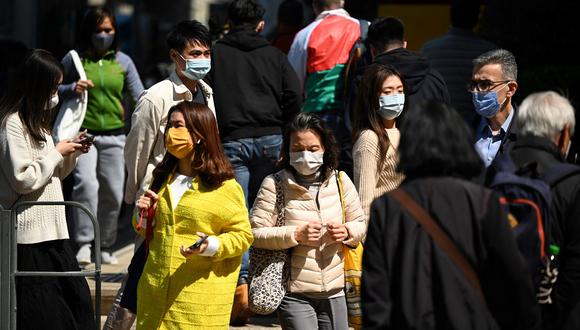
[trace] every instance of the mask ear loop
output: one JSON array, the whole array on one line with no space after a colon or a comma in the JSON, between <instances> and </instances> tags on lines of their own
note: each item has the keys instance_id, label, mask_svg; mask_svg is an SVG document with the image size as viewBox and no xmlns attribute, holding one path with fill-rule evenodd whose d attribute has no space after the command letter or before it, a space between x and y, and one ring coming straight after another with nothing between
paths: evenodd
<instances>
[{"instance_id":1,"label":"mask ear loop","mask_svg":"<svg viewBox=\"0 0 580 330\"><path fill-rule=\"evenodd\" d=\"M506 102L508 97L506 93L506 97L505 97L503 102L500 103L500 108L503 107L504 103ZM509 83L508 81L505 85L505 86L498 90L498 91L503 89L504 88L509 85ZM497 90L496 93L497 95Z\"/></svg>"}]
</instances>

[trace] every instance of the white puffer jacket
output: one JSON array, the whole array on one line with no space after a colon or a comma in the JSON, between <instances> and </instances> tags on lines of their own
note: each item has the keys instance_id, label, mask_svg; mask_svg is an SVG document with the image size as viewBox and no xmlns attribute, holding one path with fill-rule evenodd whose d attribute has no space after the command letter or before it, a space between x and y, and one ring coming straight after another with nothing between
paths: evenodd
<instances>
[{"instance_id":1,"label":"white puffer jacket","mask_svg":"<svg viewBox=\"0 0 580 330\"><path fill-rule=\"evenodd\" d=\"M294 239L294 233L297 228L313 219L318 219L322 224L335 223L342 223L342 209L336 176L332 174L321 186L318 196L318 204L321 210L318 210L317 203L307 189L296 183L294 176L289 172L284 170L277 173L281 176L284 191L285 207L285 226L275 227L278 213L275 209L276 197L275 184L273 175L266 177L263 182L251 212L251 223L253 230L255 247L274 250L283 249L291 249L291 274L288 286L289 292L298 293L322 293L335 291L344 287L343 244L354 246L361 241L366 232L365 218L355 186L345 173L341 173L340 177L344 195L344 202L346 210L346 225L350 235L349 239L341 243L333 242L328 235L324 234L317 243L301 244Z\"/></svg>"}]
</instances>

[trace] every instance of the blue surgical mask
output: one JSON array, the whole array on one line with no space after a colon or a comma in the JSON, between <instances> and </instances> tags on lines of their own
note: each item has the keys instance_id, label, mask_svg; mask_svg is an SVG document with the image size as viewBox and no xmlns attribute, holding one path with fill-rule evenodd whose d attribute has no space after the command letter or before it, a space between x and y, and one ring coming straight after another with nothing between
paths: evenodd
<instances>
[{"instance_id":1,"label":"blue surgical mask","mask_svg":"<svg viewBox=\"0 0 580 330\"><path fill-rule=\"evenodd\" d=\"M114 40L115 33L110 34L105 32L101 32L99 33L94 33L91 38L92 44L94 48L97 52L104 52L110 48Z\"/></svg>"},{"instance_id":2,"label":"blue surgical mask","mask_svg":"<svg viewBox=\"0 0 580 330\"><path fill-rule=\"evenodd\" d=\"M381 117L385 119L392 120L398 117L402 112L404 107L405 101L405 95L401 93L402 94L381 95L379 98L379 108L377 112Z\"/></svg>"},{"instance_id":3,"label":"blue surgical mask","mask_svg":"<svg viewBox=\"0 0 580 330\"><path fill-rule=\"evenodd\" d=\"M476 113L486 118L490 118L496 115L500 108L507 99L507 96L501 104L499 103L496 91L490 91L488 92L472 92L472 100Z\"/></svg>"},{"instance_id":4,"label":"blue surgical mask","mask_svg":"<svg viewBox=\"0 0 580 330\"><path fill-rule=\"evenodd\" d=\"M202 80L205 76L211 69L211 60L206 58L192 59L185 59L182 55L178 53L181 58L186 62L186 68L182 72L188 79L195 80Z\"/></svg>"}]
</instances>

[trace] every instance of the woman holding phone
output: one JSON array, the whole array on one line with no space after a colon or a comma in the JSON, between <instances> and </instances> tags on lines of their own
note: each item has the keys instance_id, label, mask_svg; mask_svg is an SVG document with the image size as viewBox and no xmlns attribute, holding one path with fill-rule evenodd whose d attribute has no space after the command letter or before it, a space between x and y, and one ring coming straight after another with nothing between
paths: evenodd
<instances>
[{"instance_id":1,"label":"woman holding phone","mask_svg":"<svg viewBox=\"0 0 580 330\"><path fill-rule=\"evenodd\" d=\"M79 155L87 152L92 145L81 143L82 135L74 139L61 141L55 145L51 137L52 123L58 99L57 89L62 80L62 67L53 55L44 50L36 49L30 52L8 86L8 90L0 102L0 206L6 209L13 208L18 202L63 201L61 180L73 170ZM79 277L17 277L16 282L17 320L18 329L57 329L70 330L95 328L93 309L87 280ZM29 206L17 209L16 237L17 247L17 270L22 271L78 271L79 267L68 241L69 236L64 206L49 205L45 206Z\"/></svg>"},{"instance_id":2,"label":"woman holding phone","mask_svg":"<svg viewBox=\"0 0 580 330\"><path fill-rule=\"evenodd\" d=\"M167 152L163 160L154 170L152 186L136 203L139 208L147 210L151 207L156 208L152 238L149 244L149 252L143 272L139 281L137 299L137 329L161 329L228 328L229 321L242 255L253 242L243 191L234 178L234 171L222 149L214 115L206 105L189 102L183 102L170 109L165 137Z\"/></svg>"}]
</instances>

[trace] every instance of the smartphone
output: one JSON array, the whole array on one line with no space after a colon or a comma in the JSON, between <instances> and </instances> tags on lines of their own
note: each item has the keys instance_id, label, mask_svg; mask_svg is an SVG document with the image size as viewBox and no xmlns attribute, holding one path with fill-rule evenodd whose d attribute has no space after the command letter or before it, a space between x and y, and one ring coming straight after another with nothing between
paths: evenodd
<instances>
[{"instance_id":1,"label":"smartphone","mask_svg":"<svg viewBox=\"0 0 580 330\"><path fill-rule=\"evenodd\" d=\"M202 237L201 237L193 244L188 248L191 249L196 249L200 247L203 243L204 242L207 240L208 236L207 235Z\"/></svg>"},{"instance_id":2,"label":"smartphone","mask_svg":"<svg viewBox=\"0 0 580 330\"><path fill-rule=\"evenodd\" d=\"M79 142L79 143L84 144L88 144L93 143L95 136L89 133L85 133L85 134L81 139Z\"/></svg>"}]
</instances>

